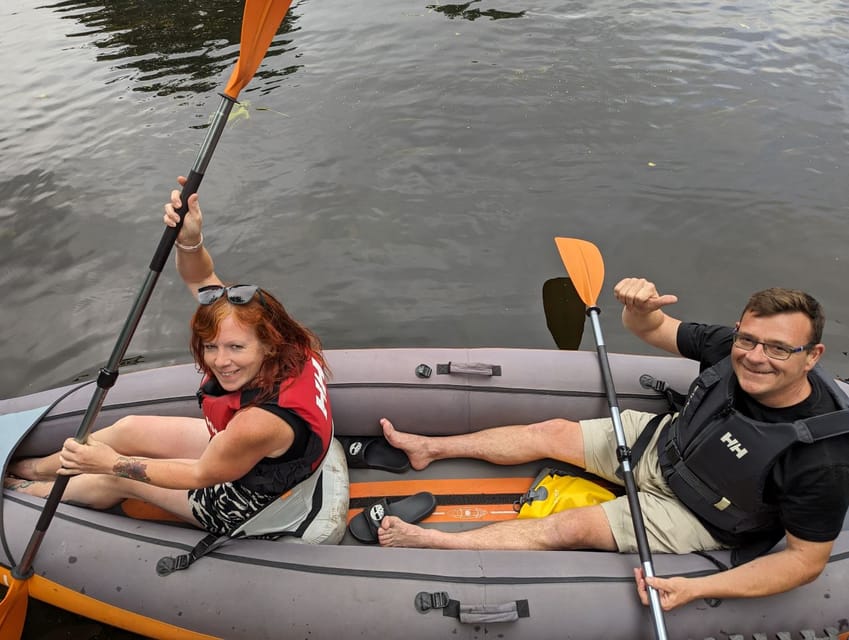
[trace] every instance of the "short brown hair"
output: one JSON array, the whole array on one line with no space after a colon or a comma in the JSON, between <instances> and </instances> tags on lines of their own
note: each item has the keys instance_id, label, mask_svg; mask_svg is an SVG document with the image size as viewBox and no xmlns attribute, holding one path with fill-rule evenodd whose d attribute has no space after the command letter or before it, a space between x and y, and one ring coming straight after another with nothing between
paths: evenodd
<instances>
[{"instance_id":1,"label":"short brown hair","mask_svg":"<svg viewBox=\"0 0 849 640\"><path fill-rule=\"evenodd\" d=\"M812 328L809 344L817 344L821 342L825 323L825 315L822 307L818 301L806 292L798 290L773 287L752 294L742 313L750 312L754 315L767 317L785 313L801 312L811 320Z\"/></svg>"}]
</instances>

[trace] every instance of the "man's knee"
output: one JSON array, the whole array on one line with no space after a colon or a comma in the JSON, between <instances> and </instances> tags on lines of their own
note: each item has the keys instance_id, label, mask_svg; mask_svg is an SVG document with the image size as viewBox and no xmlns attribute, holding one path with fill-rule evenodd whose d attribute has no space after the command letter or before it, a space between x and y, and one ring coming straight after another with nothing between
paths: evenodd
<instances>
[{"instance_id":1,"label":"man's knee","mask_svg":"<svg viewBox=\"0 0 849 640\"><path fill-rule=\"evenodd\" d=\"M530 440L537 443L538 451L541 457L551 458L582 467L585 467L584 441L580 423L560 418L550 420L528 425Z\"/></svg>"},{"instance_id":2,"label":"man's knee","mask_svg":"<svg viewBox=\"0 0 849 640\"><path fill-rule=\"evenodd\" d=\"M533 433L538 433L546 436L555 439L573 436L577 430L579 433L580 428L577 422L572 421L561 418L555 418L528 425L528 429Z\"/></svg>"},{"instance_id":3,"label":"man's knee","mask_svg":"<svg viewBox=\"0 0 849 640\"><path fill-rule=\"evenodd\" d=\"M591 549L617 551L617 546L610 525L603 509L598 505L594 506L569 509L550 515L543 519L546 531L546 541L550 544L552 549Z\"/></svg>"}]
</instances>

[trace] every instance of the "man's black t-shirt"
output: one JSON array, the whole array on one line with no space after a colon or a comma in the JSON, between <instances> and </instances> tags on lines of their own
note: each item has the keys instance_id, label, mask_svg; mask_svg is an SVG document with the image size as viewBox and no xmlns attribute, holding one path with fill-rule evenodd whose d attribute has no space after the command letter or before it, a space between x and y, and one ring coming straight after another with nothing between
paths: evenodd
<instances>
[{"instance_id":1,"label":"man's black t-shirt","mask_svg":"<svg viewBox=\"0 0 849 640\"><path fill-rule=\"evenodd\" d=\"M780 519L785 531L801 539L814 542L832 541L840 533L849 504L849 436L844 435L825 439L809 444L797 443L778 458L767 481L764 495L767 502L778 506ZM810 376L812 391L809 397L796 405L779 409L773 409L760 404L738 387L735 396L735 408L752 419L767 422L788 422L833 411L839 408L822 381L815 376ZM732 329L727 326L681 323L677 337L678 348L683 356L700 362L700 370L706 369L729 355L732 347Z\"/></svg>"}]
</instances>

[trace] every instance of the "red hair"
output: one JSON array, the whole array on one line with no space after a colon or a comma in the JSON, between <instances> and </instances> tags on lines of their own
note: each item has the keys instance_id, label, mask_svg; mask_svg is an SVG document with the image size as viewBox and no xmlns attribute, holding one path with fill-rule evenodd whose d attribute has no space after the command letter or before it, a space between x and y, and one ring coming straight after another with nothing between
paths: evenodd
<instances>
[{"instance_id":1,"label":"red hair","mask_svg":"<svg viewBox=\"0 0 849 640\"><path fill-rule=\"evenodd\" d=\"M214 341L219 332L221 321L231 313L240 325L255 330L257 337L266 348L267 352L258 374L249 386L259 390L256 400L262 402L276 397L278 385L297 376L302 372L308 358L315 357L323 369L327 369L318 337L292 318L279 301L263 289L259 289L248 303L239 305L230 303L225 295L209 305L200 305L191 319L190 326L192 333L190 347L199 369L207 376L213 376L211 369L206 364L204 358L204 345Z\"/></svg>"}]
</instances>

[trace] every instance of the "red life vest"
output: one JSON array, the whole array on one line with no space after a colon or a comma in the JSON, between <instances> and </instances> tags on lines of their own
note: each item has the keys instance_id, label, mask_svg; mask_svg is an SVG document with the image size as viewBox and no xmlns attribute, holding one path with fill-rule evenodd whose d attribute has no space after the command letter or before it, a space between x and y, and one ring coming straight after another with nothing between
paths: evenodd
<instances>
[{"instance_id":1,"label":"red life vest","mask_svg":"<svg viewBox=\"0 0 849 640\"><path fill-rule=\"evenodd\" d=\"M283 493L319 466L330 445L332 434L332 415L327 390L325 373L317 359L311 355L305 364L302 373L295 378L284 381L280 386L276 403L280 407L295 413L304 420L320 442L320 447L308 445L303 459L280 464L273 458L265 458L246 476L240 481L262 491ZM205 381L198 393L207 427L212 437L225 430L234 416L241 408L251 405L257 394L257 390L242 390L216 395L215 389L221 389L214 378ZM287 467L278 469L273 473L274 479L268 477L270 466ZM264 480L258 483L250 481L258 473ZM258 467L266 467L262 472Z\"/></svg>"}]
</instances>

